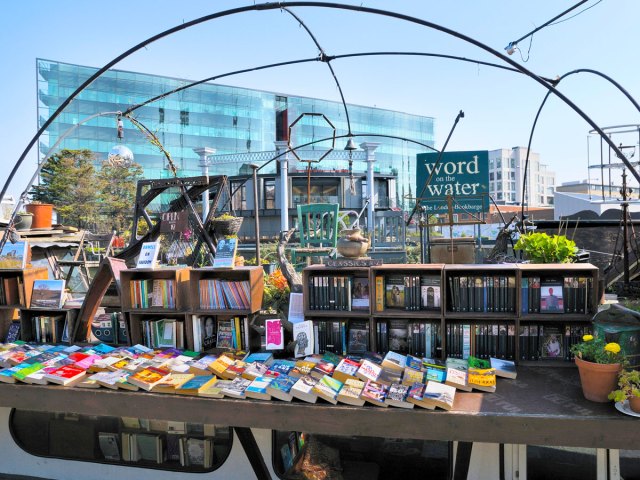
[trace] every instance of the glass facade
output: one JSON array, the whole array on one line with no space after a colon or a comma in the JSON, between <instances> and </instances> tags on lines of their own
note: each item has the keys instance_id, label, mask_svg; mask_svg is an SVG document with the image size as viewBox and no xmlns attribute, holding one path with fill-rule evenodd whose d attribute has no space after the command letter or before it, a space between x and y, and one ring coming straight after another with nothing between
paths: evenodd
<instances>
[{"instance_id":1,"label":"glass facade","mask_svg":"<svg viewBox=\"0 0 640 480\"><path fill-rule=\"evenodd\" d=\"M337 136L348 132L344 107L338 102L208 83L204 83L177 93L136 110L134 116L156 135L170 155L181 176L200 176L199 158L194 149L206 147L216 148L216 155L275 151L274 141L286 138L289 126L306 113L323 114L310 118L301 118L291 129L292 145L300 145L332 136L333 130L325 118L335 127ZM102 112L124 111L129 107L192 82L188 80L110 69L84 90L49 127L39 141L41 159L61 135L90 116ZM143 166L145 178L160 178L169 176L165 157L129 122L124 120L124 139L117 140L115 119L112 115L93 119L75 128L62 143L60 148L77 149L86 148L95 152L98 163L107 158L109 152L119 141L131 149L137 163ZM405 138L434 146L434 118L363 106L347 105L353 134L376 134ZM42 59L37 59L38 97L39 128L69 95L98 69ZM426 149L413 143L388 138L359 136L355 138L357 144L367 141L381 143L376 152L376 172L397 172L399 201L415 192L415 156ZM237 162L215 162L209 169L211 175L238 175L241 165ZM347 169L347 161L327 158L321 161L322 169ZM365 172L366 166L362 160L353 162L354 172ZM321 152L328 147L327 143L307 147ZM342 150L346 141L340 139L335 146L336 150ZM305 169L306 162L292 168Z\"/></svg>"}]
</instances>

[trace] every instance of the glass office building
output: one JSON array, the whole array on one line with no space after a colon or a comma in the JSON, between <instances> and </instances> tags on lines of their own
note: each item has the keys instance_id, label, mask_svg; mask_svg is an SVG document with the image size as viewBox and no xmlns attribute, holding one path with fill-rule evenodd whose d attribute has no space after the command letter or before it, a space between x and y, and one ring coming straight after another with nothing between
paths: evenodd
<instances>
[{"instance_id":1,"label":"glass office building","mask_svg":"<svg viewBox=\"0 0 640 480\"><path fill-rule=\"evenodd\" d=\"M207 146L216 149L216 155L252 153L275 151L274 141L285 139L290 125L304 113L323 114L304 117L297 122L291 132L291 144L295 146L332 136L331 122L339 136L348 132L344 106L339 102L209 83L202 83L135 110L134 117L156 135L171 156L181 176L200 176L199 157L193 150ZM119 70L110 70L97 79L79 95L49 127L39 142L41 160L60 136L91 115L102 112L122 111L191 82L187 80ZM124 139L117 139L115 116L96 117L72 130L59 148L93 150L98 163L107 158L109 151L120 142L132 150L136 162L143 166L145 178L160 178L169 176L164 155L130 122L124 119ZM413 140L432 146L434 142L434 118L363 106L347 105L353 134L385 135ZM95 68L41 59L37 59L38 122L40 127L79 85L96 72ZM398 205L408 205L402 199L415 194L415 157L428 149L416 144L399 139L357 136L356 145L366 141L381 143L376 152L376 172L398 174ZM243 163L231 160L213 163L208 174L238 175ZM315 166L324 170L343 169L348 166L343 157L339 159L328 157ZM354 172L364 172L367 168L361 159L353 163ZM347 140L339 139L334 147L342 151ZM262 172L276 171L275 161ZM318 144L315 148L322 153L327 144ZM297 167L293 163L289 168L306 168L306 162Z\"/></svg>"}]
</instances>

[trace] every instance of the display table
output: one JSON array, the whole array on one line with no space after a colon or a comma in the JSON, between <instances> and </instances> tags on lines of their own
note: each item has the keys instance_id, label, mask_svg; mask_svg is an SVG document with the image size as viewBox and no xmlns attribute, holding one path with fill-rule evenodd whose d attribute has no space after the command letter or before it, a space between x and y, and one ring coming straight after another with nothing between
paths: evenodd
<instances>
[{"instance_id":1,"label":"display table","mask_svg":"<svg viewBox=\"0 0 640 480\"><path fill-rule=\"evenodd\" d=\"M115 416L134 416L157 419L207 423L279 430L290 430L324 434L406 438L448 441L581 447L640 450L639 418L626 415L616 410L613 403L600 404L587 401L582 397L577 370L573 368L518 367L518 380L499 379L496 393L457 393L452 411L414 409L384 408L375 406L357 407L329 404L319 400L317 404L294 402L200 398L143 392L131 392L13 384L0 384L0 406L42 411Z\"/></svg>"}]
</instances>

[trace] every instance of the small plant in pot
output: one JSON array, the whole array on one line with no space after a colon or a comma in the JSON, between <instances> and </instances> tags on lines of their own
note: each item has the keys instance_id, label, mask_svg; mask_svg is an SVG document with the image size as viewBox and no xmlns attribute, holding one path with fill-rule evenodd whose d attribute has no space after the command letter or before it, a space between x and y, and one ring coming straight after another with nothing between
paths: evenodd
<instances>
[{"instance_id":1,"label":"small plant in pot","mask_svg":"<svg viewBox=\"0 0 640 480\"><path fill-rule=\"evenodd\" d=\"M623 370L618 377L618 389L613 391L609 395L609 399L618 402L623 402L628 399L630 409L635 412L640 413L640 371L636 370Z\"/></svg>"},{"instance_id":2,"label":"small plant in pot","mask_svg":"<svg viewBox=\"0 0 640 480\"><path fill-rule=\"evenodd\" d=\"M608 394L615 388L618 375L622 368L625 361L625 355L619 344L612 342L607 343L603 338L588 334L583 336L582 341L572 346L570 350L575 356L575 362L579 372L583 395L588 400L596 402L609 402Z\"/></svg>"},{"instance_id":3,"label":"small plant in pot","mask_svg":"<svg viewBox=\"0 0 640 480\"><path fill-rule=\"evenodd\" d=\"M578 250L575 242L562 235L549 235L543 232L532 232L520 236L517 242L514 246L514 250L522 250L526 259L530 260L533 263L569 263L573 261Z\"/></svg>"}]
</instances>

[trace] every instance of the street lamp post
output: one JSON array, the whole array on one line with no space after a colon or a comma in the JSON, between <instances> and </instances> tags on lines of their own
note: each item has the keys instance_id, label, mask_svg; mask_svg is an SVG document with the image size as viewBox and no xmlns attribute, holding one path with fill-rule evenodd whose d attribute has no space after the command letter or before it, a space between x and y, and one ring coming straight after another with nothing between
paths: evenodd
<instances>
[{"instance_id":1,"label":"street lamp post","mask_svg":"<svg viewBox=\"0 0 640 480\"><path fill-rule=\"evenodd\" d=\"M202 147L193 149L195 153L199 155L200 159L199 165L202 171L202 175L208 178L209 174L209 168L210 162L208 157L216 153L216 149L208 147ZM208 215L209 209L209 191L207 188L202 195L202 219L204 223Z\"/></svg>"}]
</instances>

